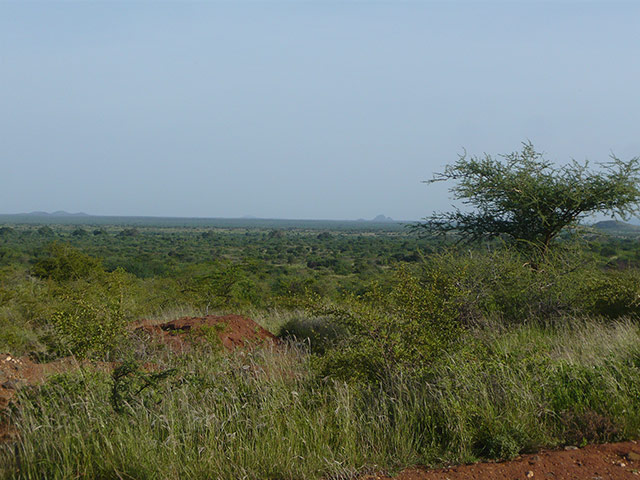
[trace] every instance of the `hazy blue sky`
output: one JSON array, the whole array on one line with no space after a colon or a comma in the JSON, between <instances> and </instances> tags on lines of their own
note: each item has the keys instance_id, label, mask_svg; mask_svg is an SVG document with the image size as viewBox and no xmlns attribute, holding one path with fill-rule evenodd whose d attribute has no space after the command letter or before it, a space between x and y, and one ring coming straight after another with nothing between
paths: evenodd
<instances>
[{"instance_id":1,"label":"hazy blue sky","mask_svg":"<svg viewBox=\"0 0 640 480\"><path fill-rule=\"evenodd\" d=\"M416 219L449 204L445 188L420 184L465 149L473 154L515 151L528 138L551 159L604 161L612 151L624 160L640 154L640 3L520 2L299 2L241 1L212 3L99 2L0 2L0 213L61 209L101 214L230 217L248 215L285 218L366 218L382 213L398 219Z\"/></svg>"}]
</instances>

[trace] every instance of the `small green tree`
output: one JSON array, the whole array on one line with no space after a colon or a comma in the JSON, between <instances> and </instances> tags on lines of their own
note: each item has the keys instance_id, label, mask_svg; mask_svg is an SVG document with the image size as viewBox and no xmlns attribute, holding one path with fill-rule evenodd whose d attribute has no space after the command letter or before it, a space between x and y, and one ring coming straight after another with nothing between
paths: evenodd
<instances>
[{"instance_id":1,"label":"small green tree","mask_svg":"<svg viewBox=\"0 0 640 480\"><path fill-rule=\"evenodd\" d=\"M36 262L32 269L32 274L40 278L49 278L59 282L75 280L103 274L104 270L101 259L92 257L69 245L57 242L52 242L47 248L48 256L41 259Z\"/></svg>"},{"instance_id":2,"label":"small green tree","mask_svg":"<svg viewBox=\"0 0 640 480\"><path fill-rule=\"evenodd\" d=\"M205 271L201 271L196 267L191 269L183 287L183 293L192 295L193 301L197 306L204 309L206 314L209 314L210 310L214 311L221 308L227 308L239 301L239 292L241 286L247 286L240 266L225 262L212 262Z\"/></svg>"},{"instance_id":3,"label":"small green tree","mask_svg":"<svg viewBox=\"0 0 640 480\"><path fill-rule=\"evenodd\" d=\"M423 373L436 358L451 348L459 341L463 328L459 320L459 298L462 293L451 277L438 268L426 269L421 277L403 267L397 270L391 288L384 288L377 284L372 285L369 291L361 296L351 295L344 298L341 304L323 301L319 296L312 295L308 301L313 319L332 319L333 335L338 334L339 338L321 347L327 351L316 360L321 375L350 380L370 382L380 382L391 370L411 375Z\"/></svg>"},{"instance_id":4,"label":"small green tree","mask_svg":"<svg viewBox=\"0 0 640 480\"><path fill-rule=\"evenodd\" d=\"M82 357L104 358L126 339L126 326L132 315L131 304L127 301L133 287L131 275L119 268L112 272L104 273L97 282L87 282L80 288L68 288L61 291L59 307L51 316L56 336L51 343L50 349L61 355L70 353Z\"/></svg>"},{"instance_id":5,"label":"small green tree","mask_svg":"<svg viewBox=\"0 0 640 480\"><path fill-rule=\"evenodd\" d=\"M495 237L502 237L520 243L537 247L544 256L553 241L563 229L577 225L586 216L596 213L608 214L626 219L630 215L637 212L640 200L640 158L635 157L625 162L612 155L611 161L600 164L600 168L594 171L589 168L588 162L581 163L574 161L559 167L544 159L528 141L520 151L494 158L486 154L481 157L461 155L455 163L448 165L442 173L436 173L429 183L451 180L457 182L450 190L455 200L460 200L468 208L442 213L434 213L415 226L436 233L457 233L463 241L474 241Z\"/></svg>"}]
</instances>

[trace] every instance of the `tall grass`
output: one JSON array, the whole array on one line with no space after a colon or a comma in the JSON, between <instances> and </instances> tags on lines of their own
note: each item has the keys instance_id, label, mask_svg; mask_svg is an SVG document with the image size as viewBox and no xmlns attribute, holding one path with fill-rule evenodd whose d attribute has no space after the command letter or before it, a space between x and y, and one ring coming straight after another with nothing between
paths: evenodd
<instances>
[{"instance_id":1,"label":"tall grass","mask_svg":"<svg viewBox=\"0 0 640 480\"><path fill-rule=\"evenodd\" d=\"M47 383L22 394L12 419L21 436L17 443L0 449L1 478L50 479L88 478L101 479L266 479L349 478L358 473L375 470L391 471L415 463L430 464L469 461L485 457L507 457L544 446L631 438L640 435L640 332L637 325L624 321L605 324L594 321L568 319L562 324L478 329L468 334L464 347L440 359L425 376L414 380L394 375L375 387L317 378L307 353L294 348L240 352L227 356L198 354L163 358L161 368L175 368L175 374L138 394L132 393L123 413L115 413L111 403L111 376L103 372L84 370L51 378Z\"/></svg>"}]
</instances>

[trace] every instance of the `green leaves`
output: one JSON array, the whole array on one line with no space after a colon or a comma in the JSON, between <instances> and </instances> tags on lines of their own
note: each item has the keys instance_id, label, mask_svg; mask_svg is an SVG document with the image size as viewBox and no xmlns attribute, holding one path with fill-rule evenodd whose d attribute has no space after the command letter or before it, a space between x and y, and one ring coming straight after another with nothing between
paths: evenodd
<instances>
[{"instance_id":1,"label":"green leaves","mask_svg":"<svg viewBox=\"0 0 640 480\"><path fill-rule=\"evenodd\" d=\"M55 329L56 337L50 348L61 354L71 353L80 357L91 357L102 358L110 353L126 339L126 326L131 317L131 309L127 297L131 294L132 286L130 276L120 268L113 272L105 273L99 281L71 286L61 290L59 300L60 308L51 315L51 322Z\"/></svg>"},{"instance_id":2,"label":"green leaves","mask_svg":"<svg viewBox=\"0 0 640 480\"><path fill-rule=\"evenodd\" d=\"M92 276L103 274L104 270L102 266L102 262L98 259L85 254L79 250L69 245L57 242L54 242L48 246L48 256L38 261L33 268L33 274L40 278L48 278L60 282L82 279Z\"/></svg>"},{"instance_id":3,"label":"green leaves","mask_svg":"<svg viewBox=\"0 0 640 480\"><path fill-rule=\"evenodd\" d=\"M427 183L452 180L457 183L449 190L466 208L443 213L435 213L416 226L438 234L455 233L464 241L474 241L495 237L504 237L518 243L536 247L544 253L562 230L575 225L583 218L594 213L602 213L625 218L638 211L640 199L640 158L636 157L625 162L612 155L610 162L600 164L600 170L590 171L588 162L581 163L574 161L559 167L544 159L542 154L536 151L531 142L523 143L522 151L494 158L486 154L482 157L468 157L466 153Z\"/></svg>"},{"instance_id":4,"label":"green leaves","mask_svg":"<svg viewBox=\"0 0 640 480\"><path fill-rule=\"evenodd\" d=\"M459 340L463 330L459 321L458 287L437 268L427 269L422 277L411 272L406 268L399 268L396 273L393 284L388 291L374 284L365 295L347 297L340 305L317 302L312 312L317 316L331 318L343 329L343 337L328 348L323 357L317 360L321 375L358 381L377 382L391 371L400 371L406 374L416 374L427 368L433 360L446 351Z\"/></svg>"},{"instance_id":5,"label":"green leaves","mask_svg":"<svg viewBox=\"0 0 640 480\"><path fill-rule=\"evenodd\" d=\"M68 348L69 352L81 357L94 356L103 356L109 353L125 336L127 319L123 312L119 301L111 299L103 304L90 303L80 298L67 297L64 309L56 312L52 315L52 322L63 343L58 348Z\"/></svg>"}]
</instances>

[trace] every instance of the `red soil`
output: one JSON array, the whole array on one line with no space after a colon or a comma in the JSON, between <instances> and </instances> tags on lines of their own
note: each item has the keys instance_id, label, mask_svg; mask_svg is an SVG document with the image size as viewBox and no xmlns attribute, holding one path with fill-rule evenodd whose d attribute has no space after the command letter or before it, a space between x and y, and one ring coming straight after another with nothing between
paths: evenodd
<instances>
[{"instance_id":1,"label":"red soil","mask_svg":"<svg viewBox=\"0 0 640 480\"><path fill-rule=\"evenodd\" d=\"M77 367L79 364L77 360L71 357L62 358L53 362L41 364L35 363L27 357L22 357L18 358L6 353L0 353L0 443L12 439L14 434L3 419L3 412L8 406L12 398L19 388L28 385L36 384L42 381L48 376L52 374L70 370Z\"/></svg>"},{"instance_id":2,"label":"red soil","mask_svg":"<svg viewBox=\"0 0 640 480\"><path fill-rule=\"evenodd\" d=\"M449 467L436 470L430 470L419 468L408 469L400 473L394 480L514 480L519 479L592 480L640 479L640 445L634 441L619 443L587 446L581 449L566 447L567 449L550 451L546 450L536 454L524 455L513 460L502 462L491 462ZM389 480L391 477L373 475L364 479Z\"/></svg>"},{"instance_id":3,"label":"red soil","mask_svg":"<svg viewBox=\"0 0 640 480\"><path fill-rule=\"evenodd\" d=\"M247 347L267 342L274 344L278 341L276 337L249 318L236 315L214 316L210 315L202 318L181 318L167 323L155 324L148 319L133 327L136 331L148 334L155 340L165 344L175 353L188 351L194 342L210 341L210 332L218 336L223 347L229 351L239 348ZM35 363L26 356L18 358L8 354L0 353L0 443L10 440L14 437L14 433L3 418L3 413L18 390L24 386L36 384L42 381L49 375L75 369L82 365L91 365L97 368L112 369L115 365L102 362L80 362L72 357L67 357L48 363ZM147 367L153 370L153 365Z\"/></svg>"},{"instance_id":4,"label":"red soil","mask_svg":"<svg viewBox=\"0 0 640 480\"><path fill-rule=\"evenodd\" d=\"M35 363L27 357L16 358L9 354L0 354L0 411L6 407L18 388L30 384L35 384L41 381L49 375L69 370L78 367L78 361L70 357L60 359L53 362L41 364Z\"/></svg>"},{"instance_id":5,"label":"red soil","mask_svg":"<svg viewBox=\"0 0 640 480\"><path fill-rule=\"evenodd\" d=\"M206 341L207 336L211 331L218 336L223 347L229 351L236 349L264 343L270 343L274 344L279 341L276 337L249 318L237 315L231 315L219 316L209 315L205 317L185 317L167 323L157 324L147 320L137 326L136 331L147 333L157 340L165 344L175 352L189 351L193 343Z\"/></svg>"},{"instance_id":6,"label":"red soil","mask_svg":"<svg viewBox=\"0 0 640 480\"><path fill-rule=\"evenodd\" d=\"M277 343L277 338L252 320L238 315L215 316L210 315L202 318L192 317L185 317L167 323L155 324L151 321L146 320L136 326L136 331L142 331L148 333L155 339L167 344L173 351L178 352L188 350L193 342L197 342L203 340L206 327L213 327L211 331L218 335L224 348L230 351L235 349L259 344L267 342ZM51 374L71 370L86 362L80 362L72 357L67 357L48 363L35 363L26 356L18 358L6 353L0 353L0 412L6 407L17 389L25 385L38 383ZM95 363L91 364L104 369L110 366L102 362Z\"/></svg>"}]
</instances>

